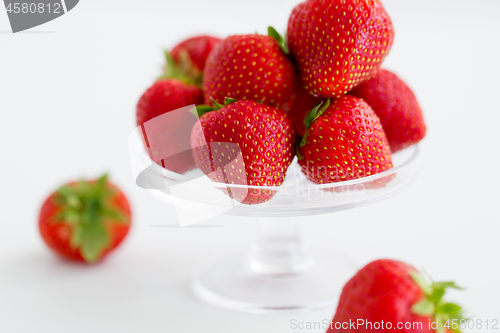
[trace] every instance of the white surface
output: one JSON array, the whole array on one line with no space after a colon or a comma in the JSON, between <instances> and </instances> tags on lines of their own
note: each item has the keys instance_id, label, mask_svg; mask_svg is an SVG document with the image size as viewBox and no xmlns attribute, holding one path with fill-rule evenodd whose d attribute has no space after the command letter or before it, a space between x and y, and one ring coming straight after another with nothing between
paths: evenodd
<instances>
[{"instance_id":1,"label":"white surface","mask_svg":"<svg viewBox=\"0 0 500 333\"><path fill-rule=\"evenodd\" d=\"M223 228L171 228L150 226L175 224L173 210L134 185L127 154L127 137L134 125L134 106L141 93L155 78L163 62L161 47L169 47L186 36L204 32L222 35L233 33L264 32L269 23L283 30L296 0L264 1L110 1L84 0L67 15L25 33L11 35L5 11L0 8L0 137L2 156L0 167L1 190L0 259L0 332L74 333L197 332L281 333L298 331L290 329L290 320L315 321L332 318L334 309L299 315L258 316L235 313L204 305L192 296L187 283L192 269L212 254L231 252L249 246L255 235L255 224L245 220L214 219L208 223L227 226ZM465 305L470 314L483 319L499 319L499 222L499 105L500 1L386 0L385 4L394 21L397 34L395 46L385 66L396 71L414 87L425 111L429 133L423 145L424 163L419 180L403 194L377 205L332 215L304 219L304 230L308 241L331 251L346 253L363 264L378 258L388 257L400 259L426 269L436 280L454 279L469 290L450 295ZM84 175L95 176L104 171L111 171L113 179L131 196L135 215L133 232L122 248L102 264L92 267L68 264L55 258L40 241L36 227L38 208L47 193L62 182ZM318 329L306 332L324 332Z\"/></svg>"}]
</instances>

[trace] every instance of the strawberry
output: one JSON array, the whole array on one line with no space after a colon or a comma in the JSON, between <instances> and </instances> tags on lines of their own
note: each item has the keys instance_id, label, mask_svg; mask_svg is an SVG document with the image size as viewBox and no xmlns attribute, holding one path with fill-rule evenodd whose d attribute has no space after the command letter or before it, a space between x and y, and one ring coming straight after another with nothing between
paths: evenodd
<instances>
[{"instance_id":1,"label":"strawberry","mask_svg":"<svg viewBox=\"0 0 500 333\"><path fill-rule=\"evenodd\" d=\"M137 105L137 125L140 126L146 122L154 118L170 111L194 104L203 104L203 92L195 86L186 84L180 80L172 79L160 79L153 84L141 97Z\"/></svg>"},{"instance_id":2,"label":"strawberry","mask_svg":"<svg viewBox=\"0 0 500 333\"><path fill-rule=\"evenodd\" d=\"M388 139L392 152L394 153L418 142L424 138L426 133L426 127L421 108L412 90L397 75L386 70L380 70L378 74L372 79L363 83L354 89L350 94L363 99L370 105L380 118L383 127Z\"/></svg>"},{"instance_id":3,"label":"strawberry","mask_svg":"<svg viewBox=\"0 0 500 333\"><path fill-rule=\"evenodd\" d=\"M384 132L377 116L367 103L352 96L343 96L329 104L330 100L316 106L306 117L306 132L299 145L298 154L301 169L308 179L317 184L323 184L341 182L369 176L391 169L392 165L391 152Z\"/></svg>"},{"instance_id":4,"label":"strawberry","mask_svg":"<svg viewBox=\"0 0 500 333\"><path fill-rule=\"evenodd\" d=\"M290 59L282 51L283 46L270 36L254 35L243 35L231 36L220 42L209 56L206 65L203 83L203 88L205 92L205 101L208 105L212 98L219 103L223 102L225 97L243 100L263 101L263 104L289 111L294 102L297 85L297 79L296 70Z\"/></svg>"},{"instance_id":5,"label":"strawberry","mask_svg":"<svg viewBox=\"0 0 500 333\"><path fill-rule=\"evenodd\" d=\"M447 288L460 289L453 282L435 283L429 283L427 278L412 267L404 263L392 260L379 260L369 264L358 272L344 287L340 299L337 310L327 333L341 332L346 333L351 333L391 332L395 331L409 333L452 332L459 332L458 327L462 318L461 308L456 304L444 302L443 297Z\"/></svg>"},{"instance_id":6,"label":"strawberry","mask_svg":"<svg viewBox=\"0 0 500 333\"><path fill-rule=\"evenodd\" d=\"M93 263L100 260L122 243L129 231L131 223L131 209L126 197L116 186L108 181L107 174L94 181L84 181L68 183L51 194L42 205L39 217L39 228L42 238L49 247L61 256L71 260Z\"/></svg>"},{"instance_id":7,"label":"strawberry","mask_svg":"<svg viewBox=\"0 0 500 333\"><path fill-rule=\"evenodd\" d=\"M137 125L142 127L145 147L152 159L158 164L169 170L182 174L196 167L190 149L190 132L196 120L195 116L188 112L171 112L167 118L159 118L145 126L146 122L162 115L190 105L203 104L204 97L201 88L203 69L208 55L216 44L221 40L217 38L208 36L199 36L184 41L177 45L171 52L165 51L165 55L167 62L162 76L143 94L138 103L136 113Z\"/></svg>"},{"instance_id":8,"label":"strawberry","mask_svg":"<svg viewBox=\"0 0 500 333\"><path fill-rule=\"evenodd\" d=\"M392 47L394 36L392 23L380 0L308 0L295 7L289 19L287 35L289 48L298 65L306 89L316 96L322 96L327 98L338 97L345 94L359 84L374 76Z\"/></svg>"},{"instance_id":9,"label":"strawberry","mask_svg":"<svg viewBox=\"0 0 500 333\"><path fill-rule=\"evenodd\" d=\"M190 38L181 42L172 49L171 54L172 58L177 64L181 64L188 76L195 77L200 75L203 73L208 56L212 50L220 41L220 39L215 37L203 35Z\"/></svg>"},{"instance_id":10,"label":"strawberry","mask_svg":"<svg viewBox=\"0 0 500 333\"><path fill-rule=\"evenodd\" d=\"M283 110L259 104L253 101L237 101L227 98L225 107L214 101L215 111L210 111L201 115L200 120L192 129L191 142L195 161L199 168L214 181L227 184L247 185L256 187L263 186L280 186L284 180L286 172L294 157L294 146L296 142L296 133L291 122ZM275 191L268 190L228 188L227 194L242 203L251 205L265 202L274 196Z\"/></svg>"},{"instance_id":11,"label":"strawberry","mask_svg":"<svg viewBox=\"0 0 500 333\"><path fill-rule=\"evenodd\" d=\"M303 136L306 130L304 122L305 120L305 116L323 99L312 96L307 90L300 88L297 94L297 98L292 108L288 113L289 118L291 119L294 125L296 130L300 136Z\"/></svg>"},{"instance_id":12,"label":"strawberry","mask_svg":"<svg viewBox=\"0 0 500 333\"><path fill-rule=\"evenodd\" d=\"M198 104L203 104L203 94L202 90L194 85L190 85L176 79L160 79L153 84L142 96L137 105L137 125L141 126L145 139L145 143L148 151L153 147L150 155L153 160L167 169L182 174L196 167L190 149L190 132L192 127L196 121L196 117L192 114L188 112L172 112L169 117L167 122L175 126L166 126L164 121L149 121L159 116L186 106ZM160 151L161 153L160 160L156 159ZM144 123L149 122L147 126L147 132Z\"/></svg>"}]
</instances>

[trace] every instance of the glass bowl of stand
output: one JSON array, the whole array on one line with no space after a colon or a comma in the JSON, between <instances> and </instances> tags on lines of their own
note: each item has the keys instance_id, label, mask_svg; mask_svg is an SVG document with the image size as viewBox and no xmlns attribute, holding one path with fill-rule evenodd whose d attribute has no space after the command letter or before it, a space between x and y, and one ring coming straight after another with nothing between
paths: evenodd
<instances>
[{"instance_id":1,"label":"glass bowl of stand","mask_svg":"<svg viewBox=\"0 0 500 333\"><path fill-rule=\"evenodd\" d=\"M185 226L223 215L231 216L238 219L243 217L255 220L259 228L259 238L246 252L234 253L210 259L198 268L192 278L192 289L197 296L204 301L224 308L255 313L294 311L307 311L336 305L343 286L359 267L340 255L311 251L303 245L299 225L309 216L328 214L376 203L397 194L413 181L419 169L419 146L415 145L393 155L393 169L369 177L338 183L318 185L308 181L301 171L296 158L290 166L282 186L274 187L238 185L214 182L197 168L181 174L168 170L154 162L144 148L143 130L139 127L129 136L129 148L131 161L137 185L150 191L153 196L174 206L181 226ZM226 194L265 190L272 191L274 197L265 203L253 205L242 204Z\"/></svg>"}]
</instances>

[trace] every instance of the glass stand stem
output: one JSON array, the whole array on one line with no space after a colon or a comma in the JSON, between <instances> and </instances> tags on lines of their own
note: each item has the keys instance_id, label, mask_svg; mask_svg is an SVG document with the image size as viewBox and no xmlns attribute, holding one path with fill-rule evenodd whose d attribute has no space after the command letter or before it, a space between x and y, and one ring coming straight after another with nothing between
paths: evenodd
<instances>
[{"instance_id":1,"label":"glass stand stem","mask_svg":"<svg viewBox=\"0 0 500 333\"><path fill-rule=\"evenodd\" d=\"M301 240L298 223L300 218L275 218L259 219L260 234L258 240L247 254L233 253L209 260L197 270L193 279L193 290L196 295L206 302L230 309L254 313L305 311L335 306L343 286L354 273L355 269L350 262L321 251L315 253L314 258L304 247Z\"/></svg>"},{"instance_id":2,"label":"glass stand stem","mask_svg":"<svg viewBox=\"0 0 500 333\"><path fill-rule=\"evenodd\" d=\"M274 277L279 277L299 275L308 271L312 268L314 261L308 251L304 249L300 233L298 222L292 218L285 219L279 218L259 218L259 240L251 249L245 264L246 268L256 275Z\"/></svg>"}]
</instances>

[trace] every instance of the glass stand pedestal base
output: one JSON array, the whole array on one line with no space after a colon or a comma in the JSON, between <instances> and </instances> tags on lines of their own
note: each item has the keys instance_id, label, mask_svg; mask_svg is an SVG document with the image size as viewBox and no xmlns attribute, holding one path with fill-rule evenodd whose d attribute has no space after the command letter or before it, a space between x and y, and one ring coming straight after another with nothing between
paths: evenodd
<instances>
[{"instance_id":1,"label":"glass stand pedestal base","mask_svg":"<svg viewBox=\"0 0 500 333\"><path fill-rule=\"evenodd\" d=\"M343 286L355 273L356 266L347 260L332 256L321 254L311 256L312 262L310 268L300 273L287 276L267 276L254 273L251 268L245 255L234 255L209 261L200 267L194 275L192 286L195 294L205 302L229 309L254 313L281 312L303 312L333 306L337 303Z\"/></svg>"}]
</instances>

